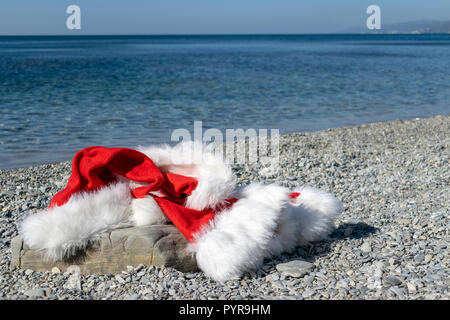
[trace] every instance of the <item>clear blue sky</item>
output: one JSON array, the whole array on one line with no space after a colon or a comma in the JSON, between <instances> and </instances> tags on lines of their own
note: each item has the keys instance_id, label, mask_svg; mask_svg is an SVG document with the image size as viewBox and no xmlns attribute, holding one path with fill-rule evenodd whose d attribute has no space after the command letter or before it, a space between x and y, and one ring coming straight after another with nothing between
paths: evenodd
<instances>
[{"instance_id":1,"label":"clear blue sky","mask_svg":"<svg viewBox=\"0 0 450 320\"><path fill-rule=\"evenodd\" d=\"M0 35L13 35L36 34L40 35L65 34L208 34L271 33L328 33L339 32L355 26L364 26L367 17L366 8L373 3L381 7L382 24L428 19L435 20L450 20L450 0L278 0L68 0L0 0ZM66 27L66 9L71 3L81 7L82 17L82 29L69 31Z\"/></svg>"}]
</instances>

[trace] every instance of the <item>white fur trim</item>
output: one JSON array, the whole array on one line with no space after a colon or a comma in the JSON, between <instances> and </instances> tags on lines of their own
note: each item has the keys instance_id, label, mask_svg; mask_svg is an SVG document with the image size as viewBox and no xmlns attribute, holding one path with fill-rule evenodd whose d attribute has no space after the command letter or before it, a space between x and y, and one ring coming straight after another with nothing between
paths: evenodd
<instances>
[{"instance_id":1,"label":"white fur trim","mask_svg":"<svg viewBox=\"0 0 450 320\"><path fill-rule=\"evenodd\" d=\"M188 249L195 253L198 266L207 275L219 281L225 281L229 279L239 277L246 271L258 268L262 263L264 259L293 249L310 241L316 241L325 238L334 227L334 220L342 208L340 201L330 194L310 187L305 187L295 190L302 193L296 200L289 199L290 190L273 184L266 186L255 183L240 190L237 194L240 199L228 210L218 213L214 221L196 236L196 242L189 245Z\"/></svg>"},{"instance_id":2,"label":"white fur trim","mask_svg":"<svg viewBox=\"0 0 450 320\"><path fill-rule=\"evenodd\" d=\"M165 224L169 222L169 220L163 212L152 196L146 196L145 198L135 199L131 200L132 214L130 220L134 226L139 226L161 224Z\"/></svg>"},{"instance_id":3,"label":"white fur trim","mask_svg":"<svg viewBox=\"0 0 450 320\"><path fill-rule=\"evenodd\" d=\"M222 157L207 150L207 147L198 142L186 141L188 142L182 142L172 147L168 145L154 146L144 148L140 147L137 149L152 159L155 164L164 172L169 172L194 177L198 179L198 184L196 188L188 198L185 205L190 208L200 210L210 207L213 208L223 204L225 200L231 196L236 186L235 177L230 166L225 163Z\"/></svg>"},{"instance_id":4,"label":"white fur trim","mask_svg":"<svg viewBox=\"0 0 450 320\"><path fill-rule=\"evenodd\" d=\"M96 192L75 194L63 205L49 209L27 216L20 226L20 232L25 243L31 248L43 250L46 258L53 261L69 257L79 249L85 249L89 242L95 240L103 232L130 225L128 220L130 213L131 196L128 184L118 183L103 188Z\"/></svg>"},{"instance_id":5,"label":"white fur trim","mask_svg":"<svg viewBox=\"0 0 450 320\"><path fill-rule=\"evenodd\" d=\"M219 281L223 281L240 276L245 272L259 267L262 263L269 243L274 234L283 206L288 202L287 189L276 185L265 186L258 184L252 184L242 190L242 198L233 205L231 209L220 212L209 226L196 236L196 242L189 245L188 249L195 253L198 266L207 275Z\"/></svg>"}]
</instances>

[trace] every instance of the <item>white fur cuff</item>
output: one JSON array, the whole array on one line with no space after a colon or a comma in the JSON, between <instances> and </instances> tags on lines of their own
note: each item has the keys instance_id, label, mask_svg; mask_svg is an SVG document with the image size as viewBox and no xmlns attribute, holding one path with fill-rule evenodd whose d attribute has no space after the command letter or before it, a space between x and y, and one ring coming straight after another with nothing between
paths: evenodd
<instances>
[{"instance_id":1,"label":"white fur cuff","mask_svg":"<svg viewBox=\"0 0 450 320\"><path fill-rule=\"evenodd\" d=\"M274 234L283 207L288 200L287 189L276 185L265 186L254 184L245 188L242 193L243 197L234 204L231 209L220 212L211 224L196 237L197 241L188 248L195 253L198 266L207 275L219 281L223 281L240 276L246 271L259 267L263 261L269 243Z\"/></svg>"}]
</instances>

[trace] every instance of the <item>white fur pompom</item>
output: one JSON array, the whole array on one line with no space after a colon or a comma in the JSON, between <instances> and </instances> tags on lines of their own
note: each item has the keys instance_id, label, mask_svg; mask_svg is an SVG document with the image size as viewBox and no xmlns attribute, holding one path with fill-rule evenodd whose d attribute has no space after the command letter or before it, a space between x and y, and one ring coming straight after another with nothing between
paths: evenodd
<instances>
[{"instance_id":1,"label":"white fur pompom","mask_svg":"<svg viewBox=\"0 0 450 320\"><path fill-rule=\"evenodd\" d=\"M343 207L341 201L331 194L318 189L313 188L309 186L304 186L293 191L301 193L297 198L292 200L291 202L296 212L295 216L298 222L298 230L301 236L307 241L319 241L325 239L334 228L335 227L334 223L339 214L342 212Z\"/></svg>"}]
</instances>

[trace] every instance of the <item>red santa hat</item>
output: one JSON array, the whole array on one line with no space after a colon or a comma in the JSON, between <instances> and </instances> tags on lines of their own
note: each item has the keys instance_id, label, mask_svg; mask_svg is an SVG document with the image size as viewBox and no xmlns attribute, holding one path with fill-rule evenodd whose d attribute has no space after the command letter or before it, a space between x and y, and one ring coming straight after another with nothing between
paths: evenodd
<instances>
[{"instance_id":1,"label":"red santa hat","mask_svg":"<svg viewBox=\"0 0 450 320\"><path fill-rule=\"evenodd\" d=\"M120 227L172 222L190 242L188 249L194 253L200 269L213 278L221 281L240 276L244 272L257 268L265 258L289 250L308 241L320 240L331 231L335 217L341 210L341 203L330 194L308 187L292 191L282 186L253 184L243 188L236 188L235 178L229 165L225 164L223 159L205 150L201 144L181 143L173 147L166 145L140 149L92 147L79 151L73 159L72 172L66 188L54 196L48 209L27 217L20 226L23 239L30 247L44 250L47 259L58 260L71 255L77 250L85 248L89 242L95 240L103 232Z\"/></svg>"}]
</instances>

